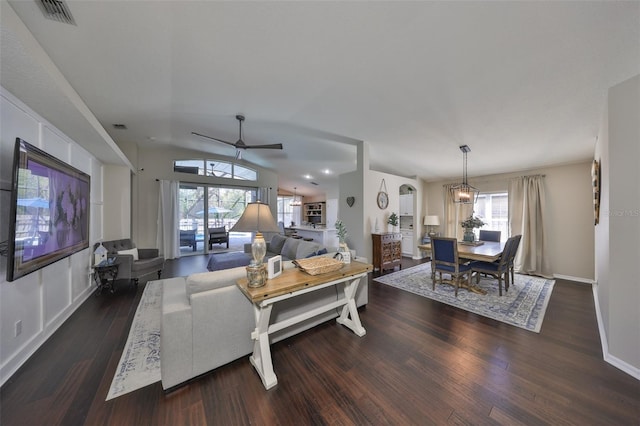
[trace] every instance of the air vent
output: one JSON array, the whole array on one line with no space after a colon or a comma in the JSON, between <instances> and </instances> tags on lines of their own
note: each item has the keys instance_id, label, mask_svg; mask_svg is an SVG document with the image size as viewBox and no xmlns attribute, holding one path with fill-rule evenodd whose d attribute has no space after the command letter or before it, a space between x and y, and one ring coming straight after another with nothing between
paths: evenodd
<instances>
[{"instance_id":1,"label":"air vent","mask_svg":"<svg viewBox=\"0 0 640 426\"><path fill-rule=\"evenodd\" d=\"M318 186L318 183L311 181L310 183L313 185Z\"/></svg>"},{"instance_id":2,"label":"air vent","mask_svg":"<svg viewBox=\"0 0 640 426\"><path fill-rule=\"evenodd\" d=\"M76 25L75 21L70 11L68 6L65 1L59 0L40 0L39 3L43 11L45 18L72 25Z\"/></svg>"},{"instance_id":3,"label":"air vent","mask_svg":"<svg viewBox=\"0 0 640 426\"><path fill-rule=\"evenodd\" d=\"M124 124L113 124L113 127L116 129L122 130L126 130L127 128L128 127Z\"/></svg>"}]
</instances>

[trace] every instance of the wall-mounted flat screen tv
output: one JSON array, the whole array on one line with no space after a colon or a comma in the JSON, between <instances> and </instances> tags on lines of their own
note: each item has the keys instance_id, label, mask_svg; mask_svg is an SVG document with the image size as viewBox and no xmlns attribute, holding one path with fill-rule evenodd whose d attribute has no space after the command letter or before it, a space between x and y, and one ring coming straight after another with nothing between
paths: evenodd
<instances>
[{"instance_id":1,"label":"wall-mounted flat screen tv","mask_svg":"<svg viewBox=\"0 0 640 426\"><path fill-rule=\"evenodd\" d=\"M13 161L8 260L7 265L7 280L12 281L88 247L89 239L90 176L50 155L17 137L16 141Z\"/></svg>"}]
</instances>

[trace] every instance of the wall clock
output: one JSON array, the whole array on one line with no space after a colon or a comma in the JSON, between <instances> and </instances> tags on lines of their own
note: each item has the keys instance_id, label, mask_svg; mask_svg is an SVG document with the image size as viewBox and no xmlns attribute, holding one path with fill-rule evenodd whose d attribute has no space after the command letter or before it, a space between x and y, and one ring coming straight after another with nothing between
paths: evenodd
<instances>
[{"instance_id":1,"label":"wall clock","mask_svg":"<svg viewBox=\"0 0 640 426\"><path fill-rule=\"evenodd\" d=\"M600 198L601 176L600 163L595 159L592 164L591 174L592 174L593 197L594 209L594 225L597 225L599 222Z\"/></svg>"},{"instance_id":2,"label":"wall clock","mask_svg":"<svg viewBox=\"0 0 640 426\"><path fill-rule=\"evenodd\" d=\"M385 180L383 179L378 193L377 196L377 204L380 209L386 209L388 205L389 200L386 187Z\"/></svg>"},{"instance_id":3,"label":"wall clock","mask_svg":"<svg viewBox=\"0 0 640 426\"><path fill-rule=\"evenodd\" d=\"M382 209L386 209L388 205L388 195L386 192L380 191L377 196L377 203L379 208Z\"/></svg>"}]
</instances>

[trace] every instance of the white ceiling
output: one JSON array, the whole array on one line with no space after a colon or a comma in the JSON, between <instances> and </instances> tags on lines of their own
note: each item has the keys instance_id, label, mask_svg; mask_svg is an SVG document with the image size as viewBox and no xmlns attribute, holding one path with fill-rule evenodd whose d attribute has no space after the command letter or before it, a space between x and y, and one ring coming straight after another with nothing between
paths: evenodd
<instances>
[{"instance_id":1,"label":"white ceiling","mask_svg":"<svg viewBox=\"0 0 640 426\"><path fill-rule=\"evenodd\" d=\"M77 27L46 19L34 0L10 1L10 5L113 140L148 146L174 145L233 157L234 148L190 135L194 131L235 142L238 138L237 113L245 114L244 141L249 144L283 143L284 151L248 150L243 159L278 171L281 187L307 195L324 191L339 174L355 169L355 142L366 141L370 146L371 168L398 175L433 180L461 176L462 164L461 144L469 144L469 176L477 176L587 160L591 157L604 110L607 88L640 73L640 2L347 2L81 1L67 1ZM36 103L30 106L51 121L45 108ZM302 176L308 172L319 185L310 185ZM126 123L128 130L113 129L113 123ZM3 87L15 84L14 79L2 78ZM3 60L17 56L3 51Z\"/></svg>"}]
</instances>

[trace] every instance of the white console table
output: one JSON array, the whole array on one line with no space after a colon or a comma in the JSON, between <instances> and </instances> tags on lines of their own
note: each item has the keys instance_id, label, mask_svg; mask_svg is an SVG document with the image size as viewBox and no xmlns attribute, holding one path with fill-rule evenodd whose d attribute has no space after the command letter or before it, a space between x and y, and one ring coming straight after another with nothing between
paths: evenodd
<instances>
[{"instance_id":1,"label":"white console table","mask_svg":"<svg viewBox=\"0 0 640 426\"><path fill-rule=\"evenodd\" d=\"M274 372L271 356L269 335L273 333L328 311L343 306L341 314L335 321L350 329L361 338L367 333L360 321L355 300L356 293L361 279L366 278L368 273L372 270L372 265L353 261L337 271L313 276L301 271L297 268L285 270L280 276L268 281L265 286L256 288L248 287L246 278L238 279L237 285L246 297L253 303L255 315L256 327L250 337L255 340L253 353L250 357L250 361L258 373L266 389L270 389L277 384L277 378ZM322 306L273 324L269 324L271 312L274 303L327 287L342 285L344 297Z\"/></svg>"}]
</instances>

